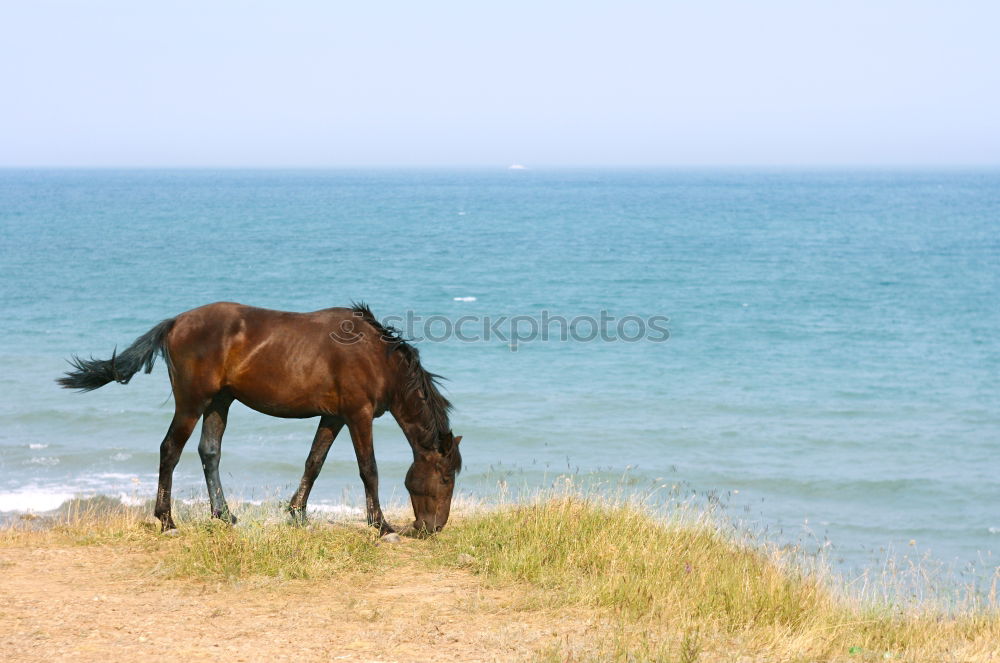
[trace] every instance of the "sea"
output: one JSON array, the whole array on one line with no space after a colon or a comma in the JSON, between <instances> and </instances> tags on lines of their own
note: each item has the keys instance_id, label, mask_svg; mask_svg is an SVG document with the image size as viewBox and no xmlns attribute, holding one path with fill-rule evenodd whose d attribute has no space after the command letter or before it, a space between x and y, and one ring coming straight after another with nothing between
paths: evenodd
<instances>
[{"instance_id":1,"label":"sea","mask_svg":"<svg viewBox=\"0 0 1000 663\"><path fill-rule=\"evenodd\" d=\"M508 500L569 482L595 489L706 503L718 513L779 545L813 546L847 569L871 568L896 555L922 556L954 567L996 572L1000 535L1000 170L646 169L495 169L211 170L0 170L0 514L8 520L57 508L68 499L98 495L140 503L155 495L158 447L174 410L165 368L82 395L56 386L70 355L110 357L162 319L222 299L282 310L307 311L362 302L413 339L428 370L441 374L466 463L457 485L462 500ZM287 499L296 487L317 421L274 419L235 404L223 444L222 477L229 496L245 503ZM347 432L335 444L310 501L314 511L362 516L363 492ZM390 415L374 427L383 502L406 503L403 479L412 455ZM195 432L175 472L175 496L196 501L206 497Z\"/></svg>"}]
</instances>

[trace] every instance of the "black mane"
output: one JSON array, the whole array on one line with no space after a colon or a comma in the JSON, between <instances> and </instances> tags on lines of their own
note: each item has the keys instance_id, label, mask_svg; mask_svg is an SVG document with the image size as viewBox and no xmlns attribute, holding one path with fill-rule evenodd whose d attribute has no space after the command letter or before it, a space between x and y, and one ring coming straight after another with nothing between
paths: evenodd
<instances>
[{"instance_id":1,"label":"black mane","mask_svg":"<svg viewBox=\"0 0 1000 663\"><path fill-rule=\"evenodd\" d=\"M362 302L352 302L351 311L374 328L386 344L388 353L397 352L401 355L407 373L404 388L407 393L422 395L418 400L422 405L424 420L430 423L432 430L428 431L432 436L424 445L428 447L436 446L439 439L451 432L448 414L452 407L450 401L441 394L438 388L438 382L444 378L423 368L419 359L419 351L403 337L400 331L393 326L384 324L377 319L367 305ZM456 448L452 456L457 457L456 463L460 468L461 460Z\"/></svg>"}]
</instances>

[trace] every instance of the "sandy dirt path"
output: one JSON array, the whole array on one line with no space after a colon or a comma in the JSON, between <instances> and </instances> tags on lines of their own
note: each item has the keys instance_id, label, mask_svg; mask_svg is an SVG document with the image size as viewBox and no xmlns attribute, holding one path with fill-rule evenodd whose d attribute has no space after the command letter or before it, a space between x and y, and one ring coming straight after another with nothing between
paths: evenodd
<instances>
[{"instance_id":1,"label":"sandy dirt path","mask_svg":"<svg viewBox=\"0 0 1000 663\"><path fill-rule=\"evenodd\" d=\"M530 660L538 650L565 637L586 637L587 621L509 609L511 592L485 588L475 576L458 570L429 570L404 563L381 574L322 581L267 581L221 584L165 579L151 572L148 554L93 547L42 548L0 548L0 662L210 661L493 661Z\"/></svg>"}]
</instances>

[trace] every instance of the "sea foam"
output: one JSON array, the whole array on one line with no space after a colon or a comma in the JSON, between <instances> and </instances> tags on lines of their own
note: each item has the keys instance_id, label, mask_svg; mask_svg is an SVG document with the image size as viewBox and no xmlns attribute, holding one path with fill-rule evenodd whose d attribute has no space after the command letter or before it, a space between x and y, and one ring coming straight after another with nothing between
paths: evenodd
<instances>
[{"instance_id":1,"label":"sea foam","mask_svg":"<svg viewBox=\"0 0 1000 663\"><path fill-rule=\"evenodd\" d=\"M40 489L25 488L20 490L9 492L0 492L0 512L6 511L23 512L37 512L53 510L74 497L73 493L53 491L47 491Z\"/></svg>"}]
</instances>

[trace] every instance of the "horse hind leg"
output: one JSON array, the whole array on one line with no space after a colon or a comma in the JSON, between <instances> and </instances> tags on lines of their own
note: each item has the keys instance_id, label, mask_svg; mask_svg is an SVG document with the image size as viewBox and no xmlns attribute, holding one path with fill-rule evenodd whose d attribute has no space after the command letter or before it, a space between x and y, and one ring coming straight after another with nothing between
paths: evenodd
<instances>
[{"instance_id":1,"label":"horse hind leg","mask_svg":"<svg viewBox=\"0 0 1000 663\"><path fill-rule=\"evenodd\" d=\"M154 514L161 522L161 531L166 532L176 529L171 513L172 475L184 446L189 438L202 412L196 409L176 407L174 416L160 447L159 479Z\"/></svg>"},{"instance_id":2,"label":"horse hind leg","mask_svg":"<svg viewBox=\"0 0 1000 663\"><path fill-rule=\"evenodd\" d=\"M331 445L344 425L344 421L338 417L324 415L321 419L313 440L312 446L306 461L303 475L298 489L289 502L289 511L293 521L298 524L304 524L306 520L306 511L307 501L312 488L324 464Z\"/></svg>"},{"instance_id":3,"label":"horse hind leg","mask_svg":"<svg viewBox=\"0 0 1000 663\"><path fill-rule=\"evenodd\" d=\"M230 524L235 524L237 519L232 514L225 498L219 474L219 467L222 437L226 428L228 413L233 397L227 394L220 394L214 397L204 412L200 442L198 449L205 476L212 516Z\"/></svg>"}]
</instances>

